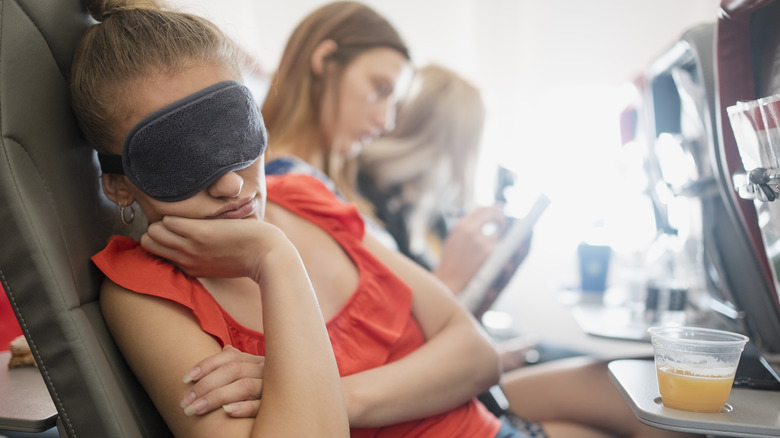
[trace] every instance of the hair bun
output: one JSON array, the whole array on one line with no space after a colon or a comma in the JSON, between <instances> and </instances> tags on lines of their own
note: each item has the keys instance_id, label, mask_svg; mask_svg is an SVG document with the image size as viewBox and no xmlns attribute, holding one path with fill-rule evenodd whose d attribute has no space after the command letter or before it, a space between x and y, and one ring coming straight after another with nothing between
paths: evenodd
<instances>
[{"instance_id":1,"label":"hair bun","mask_svg":"<svg viewBox=\"0 0 780 438\"><path fill-rule=\"evenodd\" d=\"M118 12L136 9L161 8L160 2L155 0L84 0L84 5L92 17L100 23L112 15Z\"/></svg>"}]
</instances>

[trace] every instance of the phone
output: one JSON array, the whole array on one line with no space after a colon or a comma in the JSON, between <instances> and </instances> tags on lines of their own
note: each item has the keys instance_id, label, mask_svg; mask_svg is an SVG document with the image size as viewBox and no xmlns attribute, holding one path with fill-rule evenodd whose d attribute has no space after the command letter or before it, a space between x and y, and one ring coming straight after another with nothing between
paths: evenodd
<instances>
[{"instance_id":1,"label":"phone","mask_svg":"<svg viewBox=\"0 0 780 438\"><path fill-rule=\"evenodd\" d=\"M543 194L537 198L526 216L513 222L494 252L484 262L475 275L466 286L458 295L458 299L472 314L479 308L486 293L504 267L513 256L521 244L527 240L537 222L551 202L548 197Z\"/></svg>"}]
</instances>

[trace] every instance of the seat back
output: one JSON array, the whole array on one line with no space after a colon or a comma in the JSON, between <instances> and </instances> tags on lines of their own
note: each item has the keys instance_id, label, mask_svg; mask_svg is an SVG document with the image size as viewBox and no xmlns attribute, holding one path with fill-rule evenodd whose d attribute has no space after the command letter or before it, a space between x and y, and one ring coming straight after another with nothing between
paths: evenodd
<instances>
[{"instance_id":1,"label":"seat back","mask_svg":"<svg viewBox=\"0 0 780 438\"><path fill-rule=\"evenodd\" d=\"M0 206L0 281L33 353L57 409L62 433L68 436L123 437L159 437L171 435L148 397L122 358L107 329L99 309L98 296L101 275L90 261L90 257L102 248L112 233L137 235L144 221L137 218L134 231L123 227L116 208L102 196L95 153L81 136L70 107L67 84L74 47L90 20L78 0L0 0Z\"/></svg>"},{"instance_id":2,"label":"seat back","mask_svg":"<svg viewBox=\"0 0 780 438\"><path fill-rule=\"evenodd\" d=\"M685 281L688 304L695 310L689 313L686 323L730 330L745 331L734 307L727 269L732 266L723 264L723 253L734 233L735 223L726 215L717 178L718 173L714 163L718 148L718 137L716 133L716 99L713 56L715 23L705 23L686 30L677 42L650 64L637 86L642 92L644 105L641 113L645 140L647 144L646 169L648 176L648 193L653 201L657 227L660 236L675 240L677 255L662 275Z\"/></svg>"},{"instance_id":3,"label":"seat back","mask_svg":"<svg viewBox=\"0 0 780 438\"><path fill-rule=\"evenodd\" d=\"M752 340L766 353L780 354L780 304L777 293L778 281L777 272L770 262L766 237L762 232L755 205L752 201L740 198L734 185L733 175L745 172L726 109L739 101L748 101L780 92L780 57L779 30L776 24L780 18L780 3L773 0L754 0L744 1L724 0L716 27L715 46L716 55L717 119L719 142L715 163L717 167L728 220L734 223L731 233L722 233L721 252L728 282L738 309L742 314ZM780 221L780 215L775 214L770 220Z\"/></svg>"}]
</instances>

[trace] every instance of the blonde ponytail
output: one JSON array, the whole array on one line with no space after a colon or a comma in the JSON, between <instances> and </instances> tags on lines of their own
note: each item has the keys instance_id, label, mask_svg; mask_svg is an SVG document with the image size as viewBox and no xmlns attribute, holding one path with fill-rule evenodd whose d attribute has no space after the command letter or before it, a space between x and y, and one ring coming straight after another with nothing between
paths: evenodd
<instances>
[{"instance_id":1,"label":"blonde ponytail","mask_svg":"<svg viewBox=\"0 0 780 438\"><path fill-rule=\"evenodd\" d=\"M70 82L72 105L82 131L89 142L101 152L109 152L113 145L122 141L113 131L116 121L125 116L123 102L131 98L132 82L155 73L174 73L194 64L208 64L225 67L240 77L239 56L236 45L210 21L198 16L165 9L159 0L84 0L89 12L99 22L86 30L75 51Z\"/></svg>"},{"instance_id":2,"label":"blonde ponytail","mask_svg":"<svg viewBox=\"0 0 780 438\"><path fill-rule=\"evenodd\" d=\"M138 0L134 1L126 0L84 0L83 3L87 10L94 19L100 23L115 13L128 10L143 8L150 9L161 9L163 5L162 1L148 0Z\"/></svg>"}]
</instances>

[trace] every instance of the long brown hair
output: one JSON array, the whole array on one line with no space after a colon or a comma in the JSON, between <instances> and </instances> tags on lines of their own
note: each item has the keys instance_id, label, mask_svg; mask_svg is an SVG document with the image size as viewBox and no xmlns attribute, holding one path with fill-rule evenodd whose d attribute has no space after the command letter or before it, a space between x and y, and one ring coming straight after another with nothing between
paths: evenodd
<instances>
[{"instance_id":1,"label":"long brown hair","mask_svg":"<svg viewBox=\"0 0 780 438\"><path fill-rule=\"evenodd\" d=\"M323 78L312 71L311 61L315 48L323 41L332 40L339 46L326 60L337 64L337 73L363 52L377 47L388 47L396 50L409 60L409 53L407 47L393 26L383 17L372 9L358 2L340 1L325 5L309 14L295 29L289 39L263 105L262 111L271 143L268 147L273 148L273 143L289 143L292 138L317 126L324 88ZM297 156L305 157L311 155L312 149L320 145L308 144L295 144ZM338 176L330 174L327 164L324 172L333 178Z\"/></svg>"},{"instance_id":2,"label":"long brown hair","mask_svg":"<svg viewBox=\"0 0 780 438\"><path fill-rule=\"evenodd\" d=\"M130 83L152 72L174 73L196 62L224 66L234 70L240 77L239 56L234 43L208 20L194 15L168 10L160 0L133 1L123 0L85 0L85 6L98 23L88 28L76 48L71 71L71 91L72 105L83 133L89 142L101 152L109 152L111 145L122 140L115 138L112 128L113 124L122 118L124 109L120 102L131 97Z\"/></svg>"}]
</instances>

